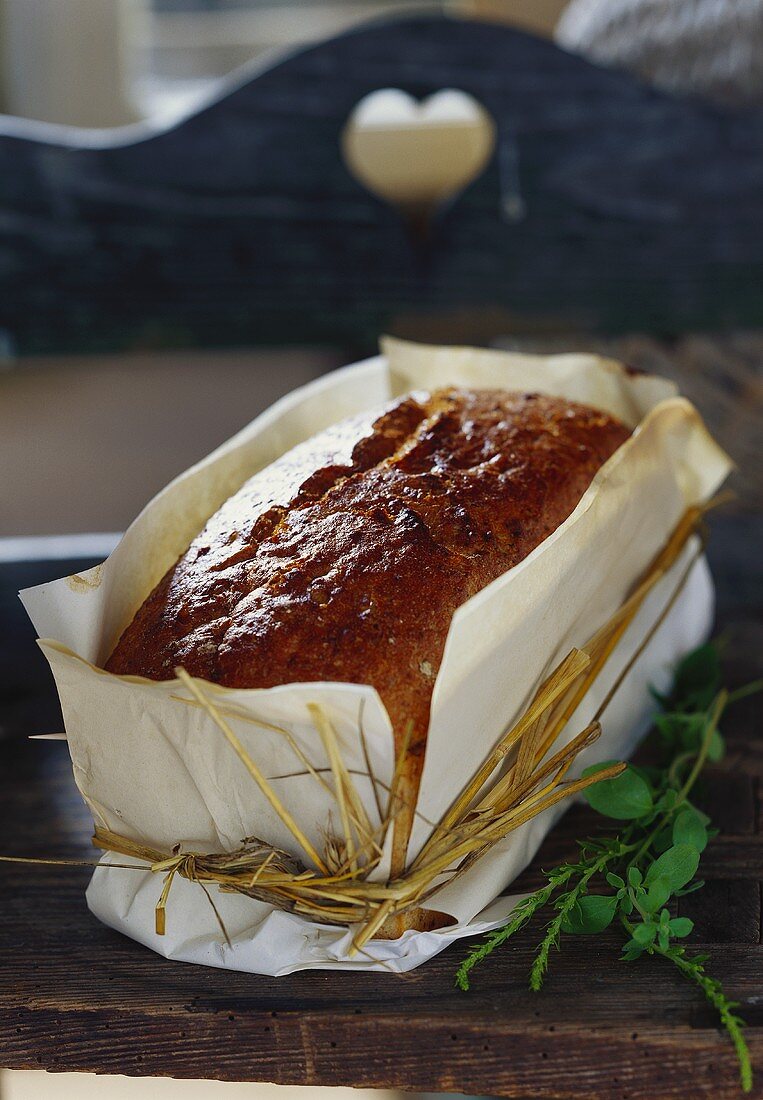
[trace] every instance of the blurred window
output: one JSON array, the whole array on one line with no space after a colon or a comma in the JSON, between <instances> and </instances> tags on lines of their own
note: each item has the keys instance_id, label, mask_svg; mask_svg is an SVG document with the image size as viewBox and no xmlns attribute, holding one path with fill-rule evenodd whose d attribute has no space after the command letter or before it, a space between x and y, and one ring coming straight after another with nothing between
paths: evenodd
<instances>
[{"instance_id":1,"label":"blurred window","mask_svg":"<svg viewBox=\"0 0 763 1100\"><path fill-rule=\"evenodd\" d=\"M293 48L332 37L353 26L379 18L447 9L459 11L468 0L0 0L0 111L43 121L87 127L111 127L152 117L168 123L203 100L221 77L255 58L266 62Z\"/></svg>"},{"instance_id":2,"label":"blurred window","mask_svg":"<svg viewBox=\"0 0 763 1100\"><path fill-rule=\"evenodd\" d=\"M137 76L133 92L140 114L155 116L192 108L197 99L203 98L217 79L252 59L268 59L297 46L328 38L362 22L386 16L444 9L449 0L146 0L146 16L137 27Z\"/></svg>"}]
</instances>

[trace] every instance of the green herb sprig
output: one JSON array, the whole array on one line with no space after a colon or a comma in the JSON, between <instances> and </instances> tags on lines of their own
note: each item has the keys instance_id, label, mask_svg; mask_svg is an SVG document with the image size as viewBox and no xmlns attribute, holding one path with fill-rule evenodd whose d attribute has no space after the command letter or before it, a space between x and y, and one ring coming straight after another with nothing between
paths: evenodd
<instances>
[{"instance_id":1,"label":"green herb sprig","mask_svg":"<svg viewBox=\"0 0 763 1100\"><path fill-rule=\"evenodd\" d=\"M659 765L647 767L628 766L622 774L589 787L583 794L591 806L603 816L625 823L616 835L579 840L579 860L561 864L545 874L546 884L516 905L507 924L492 933L460 964L455 984L468 991L471 971L542 911L553 910L531 967L530 988L539 991L548 968L552 949L559 949L562 935L598 934L617 922L625 935L621 959L629 963L645 955L663 957L701 990L730 1036L738 1058L742 1089L748 1093L752 1087L752 1066L737 1003L727 999L719 982L705 972L706 955L689 955L680 942L692 932L693 921L670 912L675 900L705 885L697 876L701 855L714 831L709 818L692 803L690 796L707 761L720 761L726 748L718 726L728 704L763 687L759 681L731 694L722 688L719 647L711 642L690 653L677 667L669 695L654 693L662 711L655 718ZM587 776L608 765L603 762L585 770Z\"/></svg>"}]
</instances>

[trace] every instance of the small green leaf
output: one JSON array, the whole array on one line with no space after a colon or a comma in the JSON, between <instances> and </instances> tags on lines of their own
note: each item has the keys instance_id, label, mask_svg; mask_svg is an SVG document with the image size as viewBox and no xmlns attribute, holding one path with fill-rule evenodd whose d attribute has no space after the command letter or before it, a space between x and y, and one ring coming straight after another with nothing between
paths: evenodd
<instances>
[{"instance_id":1,"label":"small green leaf","mask_svg":"<svg viewBox=\"0 0 763 1100\"><path fill-rule=\"evenodd\" d=\"M630 762L627 768L643 779L651 789L652 783L649 773L649 769L643 766ZM659 769L656 769L656 777L658 781L661 774Z\"/></svg>"},{"instance_id":2,"label":"small green leaf","mask_svg":"<svg viewBox=\"0 0 763 1100\"><path fill-rule=\"evenodd\" d=\"M673 825L672 838L674 844L689 844L700 852L704 850L707 844L707 829L695 811L691 808L687 808L679 813Z\"/></svg>"},{"instance_id":3,"label":"small green leaf","mask_svg":"<svg viewBox=\"0 0 763 1100\"><path fill-rule=\"evenodd\" d=\"M711 762L719 762L725 757L725 741L719 730L714 730L709 741L707 756Z\"/></svg>"},{"instance_id":4,"label":"small green leaf","mask_svg":"<svg viewBox=\"0 0 763 1100\"><path fill-rule=\"evenodd\" d=\"M699 879L692 882L684 888L675 892L675 897L682 897L704 887L705 885L705 880L699 880Z\"/></svg>"},{"instance_id":5,"label":"small green leaf","mask_svg":"<svg viewBox=\"0 0 763 1100\"><path fill-rule=\"evenodd\" d=\"M607 883L615 888L620 889L625 888L625 881L619 876L611 872L606 875Z\"/></svg>"},{"instance_id":6,"label":"small green leaf","mask_svg":"<svg viewBox=\"0 0 763 1100\"><path fill-rule=\"evenodd\" d=\"M711 642L699 647L690 653L681 661L676 670L670 699L682 709L707 710L721 685L721 665L717 647Z\"/></svg>"},{"instance_id":7,"label":"small green leaf","mask_svg":"<svg viewBox=\"0 0 763 1100\"><path fill-rule=\"evenodd\" d=\"M667 902L672 892L669 880L662 875L651 882L645 897L642 902L643 908L650 913L655 913Z\"/></svg>"},{"instance_id":8,"label":"small green leaf","mask_svg":"<svg viewBox=\"0 0 763 1100\"><path fill-rule=\"evenodd\" d=\"M675 805L678 794L676 790L669 788L664 792L659 801L659 808L666 811L671 810Z\"/></svg>"},{"instance_id":9,"label":"small green leaf","mask_svg":"<svg viewBox=\"0 0 763 1100\"><path fill-rule=\"evenodd\" d=\"M686 885L695 876L699 863L699 853L695 847L685 843L672 846L658 858L648 869L645 880L648 887L659 878L665 878L670 885L672 892Z\"/></svg>"},{"instance_id":10,"label":"small green leaf","mask_svg":"<svg viewBox=\"0 0 763 1100\"><path fill-rule=\"evenodd\" d=\"M630 820L644 817L653 810L653 801L648 783L628 766L619 776L596 783L584 790L584 796L593 809L605 816L621 820ZM608 761L584 769L583 776L588 777L616 762Z\"/></svg>"},{"instance_id":11,"label":"small green leaf","mask_svg":"<svg viewBox=\"0 0 763 1100\"><path fill-rule=\"evenodd\" d=\"M669 921L669 928L672 935L681 938L688 936L693 929L694 925L692 919L677 917Z\"/></svg>"},{"instance_id":12,"label":"small green leaf","mask_svg":"<svg viewBox=\"0 0 763 1100\"><path fill-rule=\"evenodd\" d=\"M668 748L682 748L688 750L697 750L701 742L707 717L704 712L681 713L676 711L655 716L655 724Z\"/></svg>"},{"instance_id":13,"label":"small green leaf","mask_svg":"<svg viewBox=\"0 0 763 1100\"><path fill-rule=\"evenodd\" d=\"M637 940L632 938L624 944L623 953L621 958L626 961L633 961L639 957L643 952L644 948Z\"/></svg>"},{"instance_id":14,"label":"small green leaf","mask_svg":"<svg viewBox=\"0 0 763 1100\"><path fill-rule=\"evenodd\" d=\"M588 934L601 932L610 925L614 917L617 906L617 898L613 896L593 895L582 896L561 927L564 932L576 934Z\"/></svg>"},{"instance_id":15,"label":"small green leaf","mask_svg":"<svg viewBox=\"0 0 763 1100\"><path fill-rule=\"evenodd\" d=\"M649 921L638 924L633 928L633 937L640 946L647 947L653 943L658 931L657 925L653 922Z\"/></svg>"},{"instance_id":16,"label":"small green leaf","mask_svg":"<svg viewBox=\"0 0 763 1100\"><path fill-rule=\"evenodd\" d=\"M635 866L630 866L627 873L629 885L635 888L641 884L643 880L642 874L639 868Z\"/></svg>"}]
</instances>

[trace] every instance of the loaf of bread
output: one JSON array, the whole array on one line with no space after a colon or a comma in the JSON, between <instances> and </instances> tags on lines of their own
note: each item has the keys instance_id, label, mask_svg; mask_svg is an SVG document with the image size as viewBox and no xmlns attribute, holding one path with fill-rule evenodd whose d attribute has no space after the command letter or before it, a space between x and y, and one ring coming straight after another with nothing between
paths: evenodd
<instances>
[{"instance_id":1,"label":"loaf of bread","mask_svg":"<svg viewBox=\"0 0 763 1100\"><path fill-rule=\"evenodd\" d=\"M403 871L424 756L432 693L452 616L459 606L525 557L571 513L598 469L629 435L627 428L606 413L554 397L489 390L444 389L402 397L382 410L342 422L291 451L252 478L219 509L138 610L106 664L108 671L165 680L181 665L192 675L229 687L267 687L291 682L336 681L370 684L378 690L391 718L397 752L407 740L400 809L394 824L392 877Z\"/></svg>"}]
</instances>

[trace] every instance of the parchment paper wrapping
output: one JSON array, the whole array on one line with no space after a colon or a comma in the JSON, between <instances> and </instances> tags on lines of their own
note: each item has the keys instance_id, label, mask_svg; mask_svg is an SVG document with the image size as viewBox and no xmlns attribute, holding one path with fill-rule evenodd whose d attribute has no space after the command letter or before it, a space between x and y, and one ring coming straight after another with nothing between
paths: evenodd
<instances>
[{"instance_id":1,"label":"parchment paper wrapping","mask_svg":"<svg viewBox=\"0 0 763 1100\"><path fill-rule=\"evenodd\" d=\"M451 384L546 392L604 408L637 429L631 439L605 464L569 519L526 559L458 610L451 626L436 687L412 853L418 851L427 833L512 719L519 715L539 682L574 645L582 646L617 608L688 506L710 496L729 472L730 462L708 435L695 409L661 379L630 374L616 363L587 355L539 357L467 349L431 348L387 340L384 355L337 371L285 397L206 459L175 480L144 509L106 562L86 573L28 590L21 597L37 629L59 689L76 781L98 824L166 851L181 840L185 850L231 850L251 834L300 855L293 840L207 714L189 702L181 685L111 675L98 668L147 594L224 500L249 477L288 449L343 417L377 406L408 390ZM433 933L408 932L396 942L372 941L361 955L347 959L351 931L316 925L242 896L213 892L234 947L227 948L201 888L177 877L169 899L166 936L154 933L154 909L162 884L151 872L98 868L88 889L88 904L101 920L168 957L272 975L313 967L411 970L455 939L494 926L517 899L497 898L531 858L561 809L546 812L515 832L429 903L455 917L456 925ZM349 768L365 772L358 732L361 707L373 772L388 784L394 767L390 722L375 690L361 685L320 683L245 690L208 686L240 738L314 844L321 848L332 800L310 775L293 775L300 767L284 736L260 723L286 727L318 768L328 764L307 712L307 702L319 702L337 729ZM706 636L712 616L712 587L703 559L672 610L624 682L605 716L603 737L577 762L577 771L601 759L628 757L645 730L651 710L647 685L665 686L672 663ZM563 741L580 731L666 601L686 556L651 594L594 688L564 731ZM357 778L369 812L374 807L370 782Z\"/></svg>"}]
</instances>

